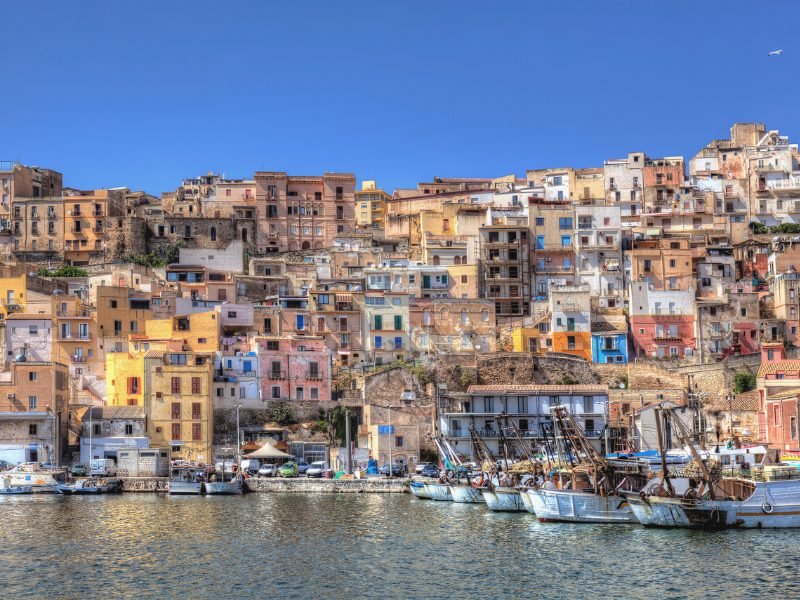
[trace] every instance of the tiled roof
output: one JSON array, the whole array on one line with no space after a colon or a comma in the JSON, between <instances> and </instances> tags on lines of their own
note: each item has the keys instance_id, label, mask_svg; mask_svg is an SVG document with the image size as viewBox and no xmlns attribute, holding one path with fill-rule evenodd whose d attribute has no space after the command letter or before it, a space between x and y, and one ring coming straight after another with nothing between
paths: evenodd
<instances>
[{"instance_id":1,"label":"tiled roof","mask_svg":"<svg viewBox=\"0 0 800 600\"><path fill-rule=\"evenodd\" d=\"M780 372L787 372L791 371L796 372L800 371L800 360L782 360L780 361L771 361L762 363L757 376L760 378Z\"/></svg>"},{"instance_id":2,"label":"tiled roof","mask_svg":"<svg viewBox=\"0 0 800 600\"><path fill-rule=\"evenodd\" d=\"M734 396L731 407L735 411L758 411L760 402L760 394L759 390L752 390Z\"/></svg>"},{"instance_id":3,"label":"tiled roof","mask_svg":"<svg viewBox=\"0 0 800 600\"><path fill-rule=\"evenodd\" d=\"M146 353L145 358L163 358L165 354L165 351L161 350L150 350Z\"/></svg>"},{"instance_id":4,"label":"tiled roof","mask_svg":"<svg viewBox=\"0 0 800 600\"><path fill-rule=\"evenodd\" d=\"M6 320L50 320L53 316L49 313L10 313L6 318Z\"/></svg>"},{"instance_id":5,"label":"tiled roof","mask_svg":"<svg viewBox=\"0 0 800 600\"><path fill-rule=\"evenodd\" d=\"M144 419L144 408L136 406L108 406L96 407L90 407L91 413L91 419L95 420L106 419L104 420L121 419ZM84 415L83 420L86 421L90 419L89 410Z\"/></svg>"},{"instance_id":6,"label":"tiled roof","mask_svg":"<svg viewBox=\"0 0 800 600\"><path fill-rule=\"evenodd\" d=\"M604 393L608 392L608 387L604 385L589 384L585 385L540 385L532 384L526 385L513 384L509 385L470 385L468 389L468 393L488 393L523 392L532 394L550 392L579 393Z\"/></svg>"}]
</instances>

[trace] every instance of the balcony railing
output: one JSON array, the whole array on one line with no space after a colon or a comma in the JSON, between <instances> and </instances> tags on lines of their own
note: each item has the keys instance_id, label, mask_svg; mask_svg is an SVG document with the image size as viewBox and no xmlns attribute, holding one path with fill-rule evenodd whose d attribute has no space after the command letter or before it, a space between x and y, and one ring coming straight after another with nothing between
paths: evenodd
<instances>
[{"instance_id":1,"label":"balcony railing","mask_svg":"<svg viewBox=\"0 0 800 600\"><path fill-rule=\"evenodd\" d=\"M317 371L318 372L314 372L308 371L306 377L307 380L318 380L318 381L323 379L323 375L321 372Z\"/></svg>"},{"instance_id":2,"label":"balcony railing","mask_svg":"<svg viewBox=\"0 0 800 600\"><path fill-rule=\"evenodd\" d=\"M76 363L85 363L87 359L88 358L84 355L72 355L70 358L71 362Z\"/></svg>"},{"instance_id":3,"label":"balcony railing","mask_svg":"<svg viewBox=\"0 0 800 600\"><path fill-rule=\"evenodd\" d=\"M280 380L287 379L288 375L286 371L269 371L267 375L268 379L273 380Z\"/></svg>"}]
</instances>

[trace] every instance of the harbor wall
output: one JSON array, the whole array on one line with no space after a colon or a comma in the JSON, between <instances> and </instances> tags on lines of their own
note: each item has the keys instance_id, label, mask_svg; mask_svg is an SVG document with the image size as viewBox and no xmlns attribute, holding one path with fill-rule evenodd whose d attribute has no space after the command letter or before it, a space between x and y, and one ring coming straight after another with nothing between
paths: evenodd
<instances>
[{"instance_id":1,"label":"harbor wall","mask_svg":"<svg viewBox=\"0 0 800 600\"><path fill-rule=\"evenodd\" d=\"M407 493L409 479L405 478L398 479L376 478L346 480L342 479L313 479L251 478L245 482L251 492L295 493Z\"/></svg>"}]
</instances>

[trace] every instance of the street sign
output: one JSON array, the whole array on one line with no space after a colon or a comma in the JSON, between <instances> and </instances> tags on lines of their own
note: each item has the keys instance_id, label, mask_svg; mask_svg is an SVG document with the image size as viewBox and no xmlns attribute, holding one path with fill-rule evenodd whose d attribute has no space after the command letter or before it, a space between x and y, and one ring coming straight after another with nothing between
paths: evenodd
<instances>
[{"instance_id":1,"label":"street sign","mask_svg":"<svg viewBox=\"0 0 800 600\"><path fill-rule=\"evenodd\" d=\"M394 426L392 425L379 425L378 428L378 433L381 434L393 434L394 432Z\"/></svg>"}]
</instances>

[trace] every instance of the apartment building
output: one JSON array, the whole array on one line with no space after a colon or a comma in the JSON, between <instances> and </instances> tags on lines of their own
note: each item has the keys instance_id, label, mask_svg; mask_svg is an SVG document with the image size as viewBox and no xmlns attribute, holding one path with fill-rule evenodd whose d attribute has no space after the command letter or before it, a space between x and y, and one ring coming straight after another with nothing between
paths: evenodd
<instances>
[{"instance_id":1,"label":"apartment building","mask_svg":"<svg viewBox=\"0 0 800 600\"><path fill-rule=\"evenodd\" d=\"M498 455L500 438L497 417L503 414L507 414L526 439L541 440L553 437L553 423L551 407L561 405L566 406L578 425L584 432L596 449L601 450L601 437L606 421L608 397L608 387L601 385L470 385L466 394L452 395L445 399L445 405L439 417L439 430L449 439L457 443L458 448L471 449L470 429L477 431L494 454Z\"/></svg>"},{"instance_id":2,"label":"apartment building","mask_svg":"<svg viewBox=\"0 0 800 600\"><path fill-rule=\"evenodd\" d=\"M624 158L607 160L604 164L604 176L606 204L610 206L619 206L623 226L627 228L639 226L639 215L643 212L644 200L644 168L646 157L643 152L631 152Z\"/></svg>"},{"instance_id":3,"label":"apartment building","mask_svg":"<svg viewBox=\"0 0 800 600\"><path fill-rule=\"evenodd\" d=\"M552 343L551 351L574 355L590 361L592 357L591 300L591 288L587 285L556 285L551 287L549 297L550 331Z\"/></svg>"},{"instance_id":4,"label":"apartment building","mask_svg":"<svg viewBox=\"0 0 800 600\"><path fill-rule=\"evenodd\" d=\"M256 338L257 354L260 365L262 396L267 402L329 401L331 396L331 367L330 352L326 347L324 339L318 336L283 336L281 337Z\"/></svg>"},{"instance_id":5,"label":"apartment building","mask_svg":"<svg viewBox=\"0 0 800 600\"><path fill-rule=\"evenodd\" d=\"M410 301L409 311L410 321L411 348L416 355L435 353L473 353L482 354L496 351L494 302L488 300L478 299L469 300L459 299L423 299L415 298Z\"/></svg>"},{"instance_id":6,"label":"apartment building","mask_svg":"<svg viewBox=\"0 0 800 600\"><path fill-rule=\"evenodd\" d=\"M622 255L622 241L621 214L619 206L576 206L575 211L576 226L575 237L576 271L579 282L589 286L595 295L607 297L606 305L615 306L624 294L624 275Z\"/></svg>"},{"instance_id":7,"label":"apartment building","mask_svg":"<svg viewBox=\"0 0 800 600\"><path fill-rule=\"evenodd\" d=\"M11 230L13 241L13 250L16 255L26 259L33 259L37 257L44 257L53 258L64 251L64 205L60 195L55 197L19 197L15 198L12 211Z\"/></svg>"},{"instance_id":8,"label":"apartment building","mask_svg":"<svg viewBox=\"0 0 800 600\"><path fill-rule=\"evenodd\" d=\"M355 176L351 174L327 173L321 176L291 176L283 172L256 172L255 177L259 229L257 244L258 252L280 252L326 248L332 246L333 239L336 235L355 231Z\"/></svg>"},{"instance_id":9,"label":"apartment building","mask_svg":"<svg viewBox=\"0 0 800 600\"><path fill-rule=\"evenodd\" d=\"M153 447L169 447L171 459L181 459L207 463L212 458L211 451L213 431L213 405L211 399L211 391L213 383L213 362L207 355L199 355L192 351L151 349L146 353L144 361L144 405L147 418L147 433Z\"/></svg>"},{"instance_id":10,"label":"apartment building","mask_svg":"<svg viewBox=\"0 0 800 600\"><path fill-rule=\"evenodd\" d=\"M374 229L383 229L386 211L386 203L391 197L388 193L377 187L376 181L370 180L362 181L362 189L354 192L356 226L359 228Z\"/></svg>"},{"instance_id":11,"label":"apartment building","mask_svg":"<svg viewBox=\"0 0 800 600\"><path fill-rule=\"evenodd\" d=\"M9 161L0 161L0 231L10 231L11 213L15 202L20 199L60 198L62 194L62 186L63 176L59 172L34 166L28 166Z\"/></svg>"},{"instance_id":12,"label":"apartment building","mask_svg":"<svg viewBox=\"0 0 800 600\"><path fill-rule=\"evenodd\" d=\"M354 365L363 360L363 321L361 316L364 302L362 293L352 291L353 283L331 282L319 283L310 293L312 333L322 337L336 364L342 366Z\"/></svg>"},{"instance_id":13,"label":"apartment building","mask_svg":"<svg viewBox=\"0 0 800 600\"><path fill-rule=\"evenodd\" d=\"M115 249L110 246L109 230L118 226L117 221L123 219L126 213L125 202L125 189L110 190L104 189L90 191L66 190L64 196L64 260L71 265L87 265L96 260L105 260L116 255Z\"/></svg>"},{"instance_id":14,"label":"apartment building","mask_svg":"<svg viewBox=\"0 0 800 600\"><path fill-rule=\"evenodd\" d=\"M688 237L638 237L633 240L632 249L628 254L631 262L631 278L633 282L646 282L656 289L685 290L694 287L694 281L691 242Z\"/></svg>"},{"instance_id":15,"label":"apartment building","mask_svg":"<svg viewBox=\"0 0 800 600\"><path fill-rule=\"evenodd\" d=\"M629 313L631 334L635 356L651 356L659 358L692 356L696 346L695 319L695 292L692 288L685 290L657 289L644 281L632 281L630 286L629 301Z\"/></svg>"},{"instance_id":16,"label":"apartment building","mask_svg":"<svg viewBox=\"0 0 800 600\"><path fill-rule=\"evenodd\" d=\"M480 245L478 271L480 297L495 301L495 313L498 318L529 315L531 295L529 231L527 227L493 225L480 228Z\"/></svg>"},{"instance_id":17,"label":"apartment building","mask_svg":"<svg viewBox=\"0 0 800 600\"><path fill-rule=\"evenodd\" d=\"M533 274L533 297L542 301L548 297L550 286L554 284L562 285L573 282L575 274L575 255L574 251L575 209L571 202L548 202L536 197L529 199L529 225L531 245L530 258ZM499 248L493 255L501 254ZM513 248L508 252L513 255Z\"/></svg>"}]
</instances>

